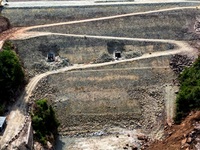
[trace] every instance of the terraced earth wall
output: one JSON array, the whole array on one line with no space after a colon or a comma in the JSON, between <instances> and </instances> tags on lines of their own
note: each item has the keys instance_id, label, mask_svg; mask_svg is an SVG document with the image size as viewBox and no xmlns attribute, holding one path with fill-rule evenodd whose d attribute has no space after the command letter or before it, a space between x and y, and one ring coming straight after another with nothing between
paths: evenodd
<instances>
[{"instance_id":1,"label":"terraced earth wall","mask_svg":"<svg viewBox=\"0 0 200 150\"><path fill-rule=\"evenodd\" d=\"M102 6L101 4L97 4L100 6L77 6L61 7L63 6L57 7L48 7L44 8L40 7L20 8L15 8L5 7L2 12L2 15L8 18L13 26L27 26L44 24L51 23L62 22L74 20L79 20L89 18L93 18L107 16L122 14L136 12L141 12L149 10L159 9L166 8L176 7L191 6L196 5L196 3L176 3L170 2L172 3L156 4L136 4L122 5L124 4L116 5L108 5Z\"/></svg>"},{"instance_id":2,"label":"terraced earth wall","mask_svg":"<svg viewBox=\"0 0 200 150\"><path fill-rule=\"evenodd\" d=\"M43 37L38 37L25 40L13 41L18 48L18 52L23 62L25 67L29 70L29 74L32 76L36 74L36 70L35 65L41 63L42 61L46 61L47 55L49 51L53 51L57 53L61 57L67 58L71 64L88 63L94 62L99 58L100 58L103 53L108 53L108 45L107 47L108 42L115 41L115 40L92 39L88 38L87 39L83 38L70 37L60 36L41 36ZM119 41L124 43L124 47L123 56L125 57L129 55L132 57L136 56L140 56L146 53L150 53L158 51L171 50L176 47L172 44L164 43L158 43L129 41L123 41ZM43 72L46 70L44 68Z\"/></svg>"},{"instance_id":3,"label":"terraced earth wall","mask_svg":"<svg viewBox=\"0 0 200 150\"><path fill-rule=\"evenodd\" d=\"M166 100L165 97L169 94L165 92L168 84L172 85L172 81L175 77L171 69L167 66L159 66L158 64L152 63L152 59L145 59L150 62L143 65L149 67L131 68L117 67L117 69L111 69L115 66L109 65L109 69L95 68L84 70L79 70L50 76L42 80L34 92L32 99L46 98L50 100L56 110L58 118L61 122L60 133L64 135L73 135L77 133L81 134L82 133L94 132L105 127L112 127L116 126L125 127L132 129L138 128L143 129L147 132L155 131L163 127L163 123L161 123L165 117L165 104ZM133 63L127 63L128 66ZM166 58L160 58L160 60L164 59Z\"/></svg>"},{"instance_id":4,"label":"terraced earth wall","mask_svg":"<svg viewBox=\"0 0 200 150\"><path fill-rule=\"evenodd\" d=\"M176 77L169 66L171 55L161 56L137 60L130 62L122 62L106 66L87 69L82 69L48 76L40 81L31 97L32 100L47 98L54 107L59 120L61 122L60 131L63 135L91 132L109 126L109 127L118 126L132 129L139 128L149 132L153 132L163 128L166 117L166 97L168 97L167 86L173 86L173 82ZM185 34L177 38L178 33L189 33L183 29L189 29L190 25L186 23L195 20L195 15L199 15L196 10L186 10L184 15L181 16L182 11L175 11L134 16L76 24L34 29L33 31L41 31L56 32L64 35L51 35L36 37L28 39L13 41L18 48L18 53L25 67L28 71L30 78L42 72L49 71L43 66L40 68L34 68L35 64L40 65L42 61L46 61L46 56L49 51L53 50L61 57L69 59L72 65L93 63L103 53L108 53L108 43L114 39L92 38L84 37L70 37L66 35L67 33L80 34L85 34L101 36L110 36L140 38L155 38L154 42L137 41L120 40L124 45L124 55L131 53L135 53L139 56L146 55L150 55L155 52L172 51L176 49L176 45L166 42L164 43L156 42L160 39L185 39ZM23 14L18 16L23 18L26 13L26 25L30 25L60 22L72 20L84 19L88 17L96 17L133 12L136 6L117 6L111 7L107 6L98 8L94 7L83 9L81 8L73 17L72 13L79 8L63 8L31 9L32 13L28 14L25 10L17 9L16 14ZM7 16L15 9L5 9L4 12ZM20 26L25 26L13 18L13 24ZM137 12L140 6L141 11L146 10L148 5L138 6ZM51 16L57 19L45 20L47 13ZM157 5L161 8L166 7L168 5ZM97 11L92 15L92 9ZM171 93L174 99L175 92ZM69 16L64 15L69 12Z\"/></svg>"}]
</instances>

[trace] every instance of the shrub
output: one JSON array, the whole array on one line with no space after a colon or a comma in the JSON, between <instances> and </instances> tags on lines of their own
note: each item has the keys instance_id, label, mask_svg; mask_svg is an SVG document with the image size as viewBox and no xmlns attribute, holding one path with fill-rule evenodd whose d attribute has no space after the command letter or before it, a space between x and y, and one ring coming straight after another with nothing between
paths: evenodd
<instances>
[{"instance_id":1,"label":"shrub","mask_svg":"<svg viewBox=\"0 0 200 150\"><path fill-rule=\"evenodd\" d=\"M180 89L177 97L176 104L176 110L177 112L175 117L175 121L176 123L180 123L181 119L187 115L191 110L196 110L200 109L200 56L191 67L184 70L182 74L180 74L179 79L181 86L180 84Z\"/></svg>"},{"instance_id":2,"label":"shrub","mask_svg":"<svg viewBox=\"0 0 200 150\"><path fill-rule=\"evenodd\" d=\"M59 124L55 116L55 113L52 107L47 105L47 100L43 99L36 101L35 105L34 106L32 117L32 121L33 129L34 129L36 133L35 134L36 139L43 144L46 144L46 142L48 139L48 135L51 135L52 132L55 135L57 133L57 129L59 125Z\"/></svg>"},{"instance_id":3,"label":"shrub","mask_svg":"<svg viewBox=\"0 0 200 150\"><path fill-rule=\"evenodd\" d=\"M19 60L16 54L13 50L13 47L11 43L10 42L6 42L3 47L3 51L1 52L0 53L0 92L1 97L0 98L0 102L2 103L14 96L14 95L19 88L23 85L25 80L24 79L25 76Z\"/></svg>"}]
</instances>

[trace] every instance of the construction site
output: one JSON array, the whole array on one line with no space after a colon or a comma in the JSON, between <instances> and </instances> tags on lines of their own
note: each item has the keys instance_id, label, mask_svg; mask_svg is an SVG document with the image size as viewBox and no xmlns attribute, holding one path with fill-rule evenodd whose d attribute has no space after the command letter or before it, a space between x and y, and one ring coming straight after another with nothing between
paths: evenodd
<instances>
[{"instance_id":1,"label":"construction site","mask_svg":"<svg viewBox=\"0 0 200 150\"><path fill-rule=\"evenodd\" d=\"M199 31L200 1L158 1L154 0L144 1L137 0L133 1L115 2L94 1L84 2L51 1L47 3L40 1L21 2L22 1L8 1L8 5L4 5L1 14L9 20L10 29L0 34L0 47L8 39L17 47L17 52L24 67L29 80L24 91L8 114L6 127L3 135L0 135L0 149L33 149L41 149L40 145L33 142L30 114L31 110L31 104L38 99L47 99L56 111L56 116L60 122L58 139L54 148L58 150L85 150L102 149L113 150L120 149L137 150L141 149L160 150L162 144L158 145L149 145L154 141L164 140L170 133L170 128L174 123L176 95L179 89L177 78L184 68L190 66L198 56L199 40ZM174 149L182 147L181 139ZM0 31L4 29L6 25L0 24ZM188 133L194 128L188 127ZM179 129L174 126L173 130ZM2 19L4 23L6 19Z\"/></svg>"}]
</instances>

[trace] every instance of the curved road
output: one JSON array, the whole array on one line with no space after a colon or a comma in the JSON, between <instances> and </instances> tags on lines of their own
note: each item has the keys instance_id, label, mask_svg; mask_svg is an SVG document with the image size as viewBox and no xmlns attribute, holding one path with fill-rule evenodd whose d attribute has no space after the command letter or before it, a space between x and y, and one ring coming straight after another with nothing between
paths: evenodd
<instances>
[{"instance_id":1,"label":"curved road","mask_svg":"<svg viewBox=\"0 0 200 150\"><path fill-rule=\"evenodd\" d=\"M25 91L19 99L10 114L8 118L8 124L3 136L1 139L0 144L0 148L4 147L6 143L11 140L11 138L18 134L19 130L21 129L23 124L25 121L25 115L27 115L27 113L26 109L29 98L30 97L38 82L43 78L49 75L54 74L60 73L73 70L88 68L97 67L119 63L149 58L161 56L175 54L183 52L187 52L188 53L193 54L194 50L190 46L190 45L183 41L168 40L160 39L145 39L139 38L117 37L103 36L85 35L63 34L59 33L41 32L29 32L25 32L32 29L47 27L63 25L64 25L87 22L102 20L119 18L122 17L126 17L136 15L144 14L157 13L161 12L168 11L183 9L188 9L195 8L197 7L187 7L181 8L183 7L179 8L172 8L153 11L142 12L136 13L132 13L123 15L119 15L106 17L89 19L77 21L66 22L51 24L28 27L21 29L16 32L10 34L10 36L6 38L15 39L25 39L39 36L48 35L52 35L71 36L83 38L85 37L89 38L110 39L136 41L159 42L176 44L178 48L174 50L158 52L156 52L149 54L145 54L140 57L135 58L126 60L117 61L98 64L94 64L80 65L75 66L67 67L53 71L49 71L45 73L39 75L31 79L25 90ZM0 49L3 42L5 39L2 41L0 41Z\"/></svg>"},{"instance_id":2,"label":"curved road","mask_svg":"<svg viewBox=\"0 0 200 150\"><path fill-rule=\"evenodd\" d=\"M126 14L118 15L103 17L87 19L79 20L64 22L48 24L41 25L37 25L28 27L24 27L23 29L19 30L20 33L30 30L42 28L50 27L54 26L67 25L83 23L90 22L105 20L116 19L118 18L129 17L133 16L142 15L156 13L160 13L164 12L177 10L190 9L195 9L198 7L194 6L189 6L191 7L179 7L169 8L157 10L147 11L143 12L131 13Z\"/></svg>"}]
</instances>

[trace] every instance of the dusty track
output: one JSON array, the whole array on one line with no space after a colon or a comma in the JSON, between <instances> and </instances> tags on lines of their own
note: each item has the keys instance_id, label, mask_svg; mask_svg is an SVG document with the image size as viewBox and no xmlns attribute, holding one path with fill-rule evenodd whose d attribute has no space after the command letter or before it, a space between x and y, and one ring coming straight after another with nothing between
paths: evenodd
<instances>
[{"instance_id":1,"label":"dusty track","mask_svg":"<svg viewBox=\"0 0 200 150\"><path fill-rule=\"evenodd\" d=\"M35 29L42 28L50 27L55 26L66 25L75 24L82 23L91 22L103 20L117 19L118 18L127 17L141 15L156 13L158 13L170 11L176 10L189 9L194 9L197 7L176 7L174 8L170 8L159 10L155 10L143 12L131 13L119 15L104 17L97 18L87 19L75 21L65 22L57 23L42 25L33 26L22 29L24 31Z\"/></svg>"},{"instance_id":2,"label":"dusty track","mask_svg":"<svg viewBox=\"0 0 200 150\"><path fill-rule=\"evenodd\" d=\"M96 64L79 65L75 66L67 67L54 71L50 71L39 75L31 79L25 90L26 91L20 98L14 110L17 110L11 112L8 119L8 125L6 130L4 134L5 135L2 139L1 143L5 143L10 140L10 135L16 135L20 128L21 128L20 123L20 121L22 125L25 119L26 109L26 105L32 92L36 86L39 81L43 78L49 75L54 74L60 73L73 70L77 70L89 68L98 67L115 64L125 62L131 62L131 61L144 59L161 56L175 54L182 52L192 52L192 49L184 42L180 42L172 41L175 43L180 47L176 50L166 51L161 52L157 52L150 54L146 54L140 57L135 58L126 60L117 61L104 63ZM169 109L167 111L168 116L172 116L173 118L173 115L171 115L171 110ZM167 40L161 40L164 42L170 42ZM173 108L173 106L170 106L167 108ZM146 40L150 41L152 40L147 39ZM138 39L142 41L144 40ZM103 37L104 36L100 37L103 38ZM171 121L171 119L168 120ZM157 41L155 40L154 40L153 41ZM16 123L17 121L17 125Z\"/></svg>"},{"instance_id":3,"label":"dusty track","mask_svg":"<svg viewBox=\"0 0 200 150\"><path fill-rule=\"evenodd\" d=\"M175 49L166 51L159 52L155 52L150 54L146 54L143 56L137 58L142 59L144 58L142 57L146 57L147 58L161 56L175 54L182 52L186 52L190 51L189 55L194 55L195 51L194 50L187 42L181 41L172 40L166 39L151 39L137 38L121 37L103 36L86 35L68 34L57 33L45 32L28 32L24 34L23 33L21 39L27 39L36 37L40 36L55 35L71 37L85 38L98 39L118 40L128 41L132 41L149 42L155 42L166 43L170 43L175 45L179 48ZM17 37L12 37L13 40L17 38L18 39ZM126 61L132 61L132 59L128 60L123 60Z\"/></svg>"},{"instance_id":4,"label":"dusty track","mask_svg":"<svg viewBox=\"0 0 200 150\"><path fill-rule=\"evenodd\" d=\"M83 23L90 22L105 20L115 19L125 17L135 16L140 15L150 14L154 13L158 13L170 11L186 9L196 9L196 7L192 6L194 7L190 6L192 7L180 7L170 8L158 10L147 11L143 12L131 13L119 15L110 16L106 17L102 17L98 18L87 19L75 21L64 22L58 23L49 24L41 25L32 26L28 27L23 27L25 28L20 29L14 34L12 34L12 39L21 39L21 37L20 36L24 34L24 35L28 36L34 36L34 35L28 33L27 32L27 31L35 29L50 27L54 26L67 25ZM45 34L43 31L41 34ZM41 36L40 33L37 36ZM38 32L34 32L37 33L38 34ZM47 35L49 34L47 33L46 33ZM37 35L35 33L35 36ZM23 36L22 37L23 39Z\"/></svg>"},{"instance_id":5,"label":"dusty track","mask_svg":"<svg viewBox=\"0 0 200 150\"><path fill-rule=\"evenodd\" d=\"M0 48L5 40L8 39L19 39L25 39L39 36L50 35L57 35L73 37L78 37L82 38L87 37L87 38L110 39L124 40L133 41L141 41L154 42L171 43L176 44L178 48L170 51L156 52L149 54L145 54L140 57L135 58L127 60L123 60L119 61L103 63L99 64L95 64L79 65L75 66L67 67L54 71L50 71L39 75L31 79L25 90L25 91L19 99L17 103L13 108L13 112L12 110L8 118L8 125L4 134L0 142L0 148L2 148L11 138L17 134L21 127L24 122L26 113L26 105L30 97L38 82L43 78L49 75L54 74L60 73L68 71L87 68L98 67L115 64L125 62L130 62L136 60L145 59L155 57L180 53L185 52L190 52L191 54L195 51L186 42L180 41L171 40L157 39L142 39L138 38L118 37L101 36L85 35L78 35L68 34L41 32L29 32L25 32L29 30L41 28L54 26L65 25L75 24L102 20L114 19L118 18L131 16L145 14L157 13L161 12L177 10L184 9L192 9L196 7L182 7L180 8L172 8L152 11L133 13L121 15L112 16L99 18L87 19L83 20L66 22L51 24L34 26L23 28L17 31L10 34L6 37L0 41ZM167 114L168 114L172 113L168 109Z\"/></svg>"},{"instance_id":6,"label":"dusty track","mask_svg":"<svg viewBox=\"0 0 200 150\"><path fill-rule=\"evenodd\" d=\"M4 42L6 42L4 41L12 37L15 33L15 32L19 30L19 28L14 28L7 30L1 33L0 36L0 51L2 47Z\"/></svg>"}]
</instances>

